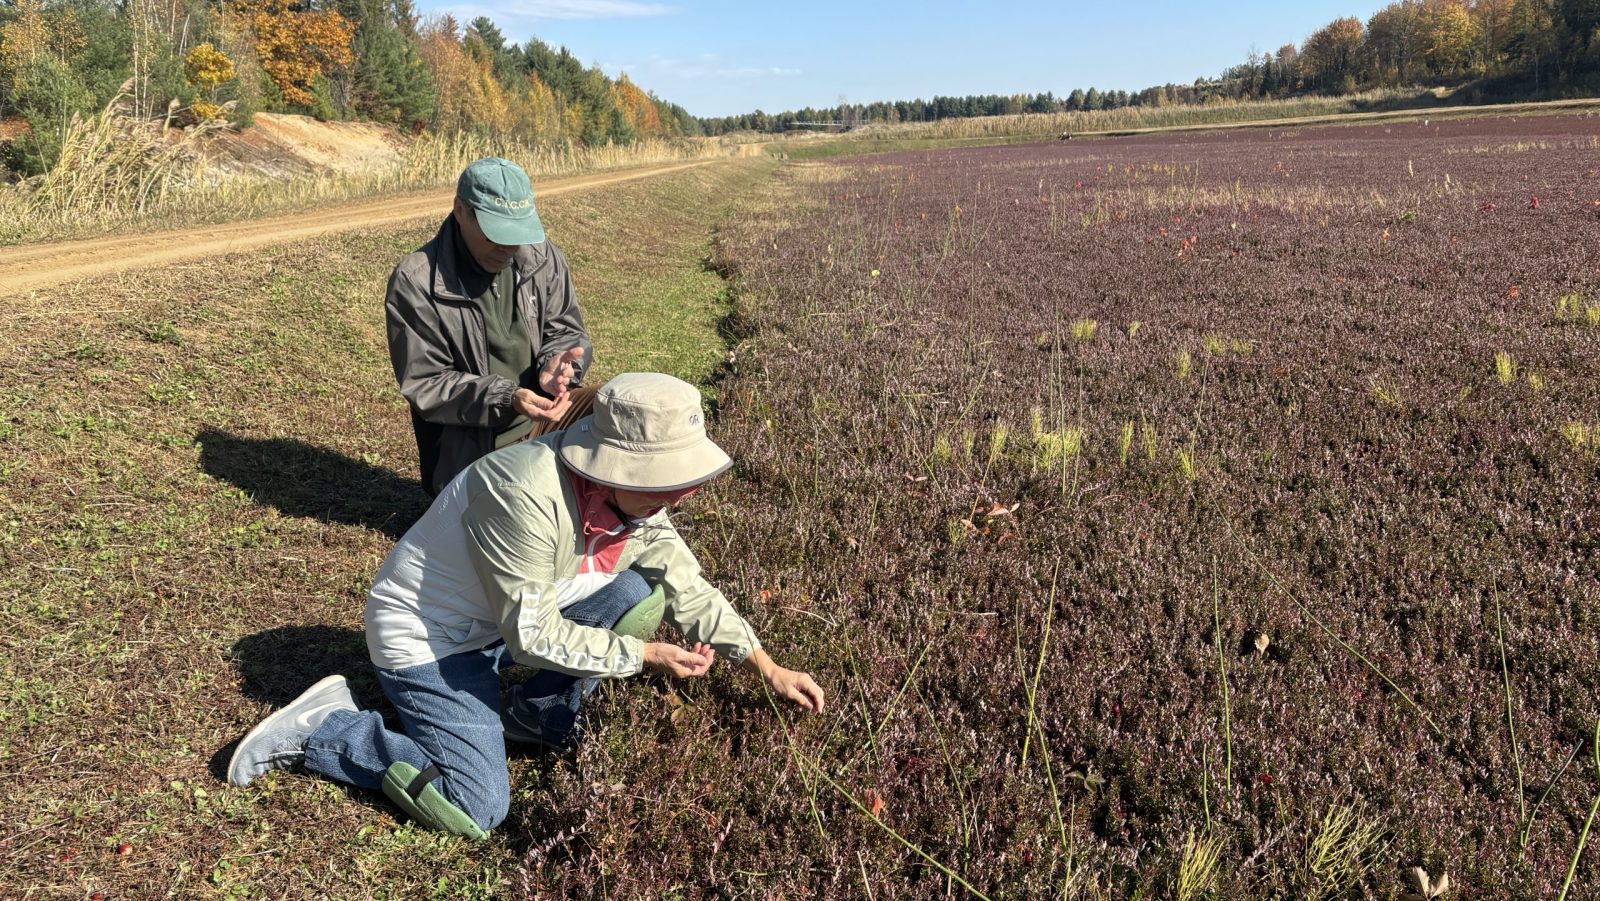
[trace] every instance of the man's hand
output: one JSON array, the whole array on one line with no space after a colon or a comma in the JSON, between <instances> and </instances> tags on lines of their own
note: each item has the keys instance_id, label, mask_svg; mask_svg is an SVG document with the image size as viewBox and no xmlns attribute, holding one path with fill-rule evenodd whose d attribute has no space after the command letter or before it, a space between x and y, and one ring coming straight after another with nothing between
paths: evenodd
<instances>
[{"instance_id":1,"label":"man's hand","mask_svg":"<svg viewBox=\"0 0 1600 901\"><path fill-rule=\"evenodd\" d=\"M544 398L532 391L524 388L517 388L512 397L512 407L516 413L534 421L546 421L557 424L571 407L571 395L564 391L553 399Z\"/></svg>"},{"instance_id":2,"label":"man's hand","mask_svg":"<svg viewBox=\"0 0 1600 901\"><path fill-rule=\"evenodd\" d=\"M698 643L690 650L670 643L652 642L643 646L644 667L654 671L679 678L687 678L702 675L709 670L714 658L714 650L708 645Z\"/></svg>"},{"instance_id":3,"label":"man's hand","mask_svg":"<svg viewBox=\"0 0 1600 901\"><path fill-rule=\"evenodd\" d=\"M559 399L565 396L570 382L574 376L577 363L582 359L584 353L582 347L574 347L552 358L543 366L539 374L539 387L546 394L553 398Z\"/></svg>"}]
</instances>

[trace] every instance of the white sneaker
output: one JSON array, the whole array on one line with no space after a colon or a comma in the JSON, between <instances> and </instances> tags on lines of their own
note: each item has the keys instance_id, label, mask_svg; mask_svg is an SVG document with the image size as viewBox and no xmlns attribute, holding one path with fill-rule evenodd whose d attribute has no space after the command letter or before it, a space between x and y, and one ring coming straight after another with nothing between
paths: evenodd
<instances>
[{"instance_id":1,"label":"white sneaker","mask_svg":"<svg viewBox=\"0 0 1600 901\"><path fill-rule=\"evenodd\" d=\"M286 706L272 714L251 730L240 742L229 764L227 781L236 786L245 786L265 772L294 766L303 761L306 741L327 716L337 710L358 711L344 676L334 674L319 681Z\"/></svg>"}]
</instances>

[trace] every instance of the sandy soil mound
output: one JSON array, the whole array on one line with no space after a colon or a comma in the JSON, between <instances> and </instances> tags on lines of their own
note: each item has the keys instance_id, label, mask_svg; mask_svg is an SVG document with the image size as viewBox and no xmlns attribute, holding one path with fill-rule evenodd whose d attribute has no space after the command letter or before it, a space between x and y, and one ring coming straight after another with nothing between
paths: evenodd
<instances>
[{"instance_id":1,"label":"sandy soil mound","mask_svg":"<svg viewBox=\"0 0 1600 901\"><path fill-rule=\"evenodd\" d=\"M405 139L392 129L371 123L325 122L301 115L257 113L252 126L242 132L223 135L212 142L211 155L215 169L227 174L250 173L274 178L306 174L355 175L382 170L396 164L404 155Z\"/></svg>"}]
</instances>

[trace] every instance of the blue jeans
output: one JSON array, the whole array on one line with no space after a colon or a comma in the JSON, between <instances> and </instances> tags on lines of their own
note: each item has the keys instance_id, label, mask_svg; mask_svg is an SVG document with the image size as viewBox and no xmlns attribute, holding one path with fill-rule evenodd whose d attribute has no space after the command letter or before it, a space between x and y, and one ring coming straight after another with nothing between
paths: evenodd
<instances>
[{"instance_id":1,"label":"blue jeans","mask_svg":"<svg viewBox=\"0 0 1600 901\"><path fill-rule=\"evenodd\" d=\"M390 670L376 668L379 684L398 713L404 733L388 731L378 710L337 711L328 716L306 742L305 766L309 770L357 787L380 790L385 771L395 762L406 762L420 770L433 763L443 772L435 787L487 831L504 821L509 809L510 793L499 691L499 671L514 663L503 642L484 649L456 654L432 663ZM586 686L575 677L545 669L514 689L507 712L559 740L570 737ZM600 591L562 611L563 617L586 625L609 628L651 592L648 582L629 569Z\"/></svg>"}]
</instances>

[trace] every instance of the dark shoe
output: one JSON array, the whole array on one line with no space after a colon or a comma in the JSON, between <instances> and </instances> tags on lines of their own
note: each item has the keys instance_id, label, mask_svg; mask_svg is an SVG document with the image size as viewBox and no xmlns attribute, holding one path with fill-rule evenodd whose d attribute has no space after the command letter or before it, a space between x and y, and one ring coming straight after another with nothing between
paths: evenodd
<instances>
[{"instance_id":1,"label":"dark shoe","mask_svg":"<svg viewBox=\"0 0 1600 901\"><path fill-rule=\"evenodd\" d=\"M530 711L519 712L514 704L507 703L502 709L502 724L505 737L508 741L534 745L559 753L566 753L575 750L579 740L575 730L563 733L558 733L546 730Z\"/></svg>"}]
</instances>

